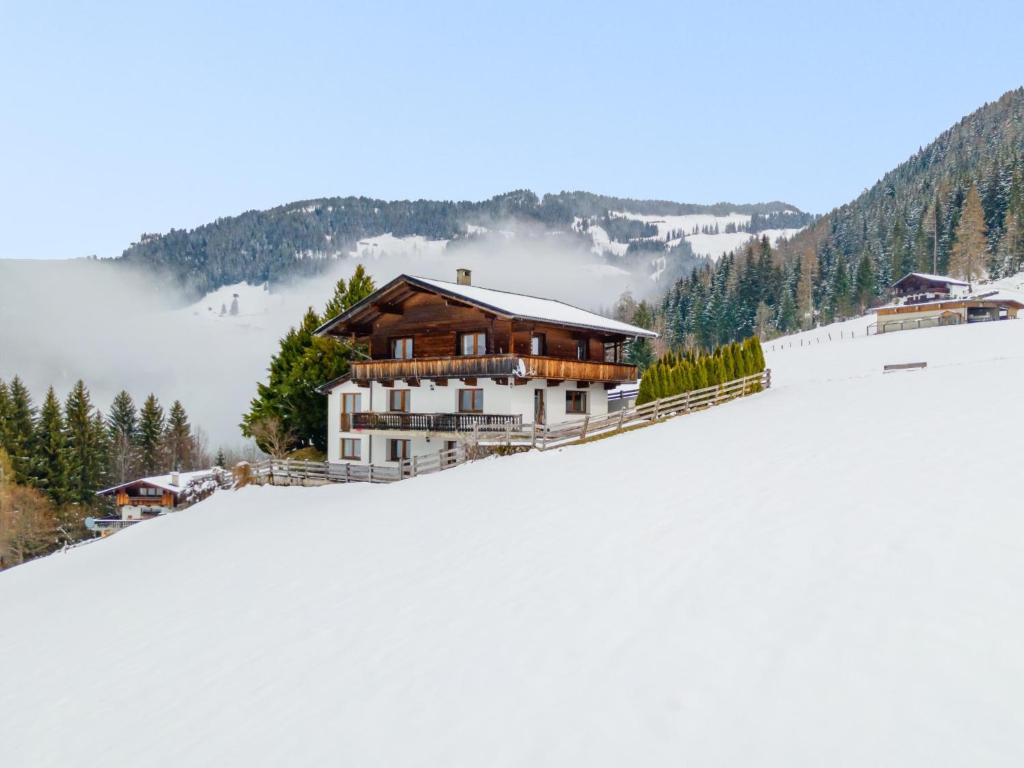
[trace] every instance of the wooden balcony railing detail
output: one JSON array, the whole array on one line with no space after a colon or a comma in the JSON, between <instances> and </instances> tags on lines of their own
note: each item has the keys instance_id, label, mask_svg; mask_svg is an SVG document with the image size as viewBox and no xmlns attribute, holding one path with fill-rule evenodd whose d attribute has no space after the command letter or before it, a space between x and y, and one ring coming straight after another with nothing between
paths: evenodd
<instances>
[{"instance_id":1,"label":"wooden balcony railing detail","mask_svg":"<svg viewBox=\"0 0 1024 768\"><path fill-rule=\"evenodd\" d=\"M350 415L353 430L376 430L421 431L444 433L463 433L497 431L506 432L510 429L516 430L522 427L522 415L451 413L389 413L359 412Z\"/></svg>"},{"instance_id":2,"label":"wooden balcony railing detail","mask_svg":"<svg viewBox=\"0 0 1024 768\"><path fill-rule=\"evenodd\" d=\"M601 382L619 382L636 381L637 369L632 365L599 361L589 361L530 355L495 354L489 355L433 357L402 359L356 361L351 364L352 378L359 381L378 380L477 377L512 377Z\"/></svg>"}]
</instances>

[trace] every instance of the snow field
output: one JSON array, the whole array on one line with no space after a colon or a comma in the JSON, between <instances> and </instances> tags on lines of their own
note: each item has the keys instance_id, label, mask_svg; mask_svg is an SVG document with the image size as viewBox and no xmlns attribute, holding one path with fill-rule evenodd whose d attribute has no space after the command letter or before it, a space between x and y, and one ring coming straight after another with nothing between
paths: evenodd
<instances>
[{"instance_id":1,"label":"snow field","mask_svg":"<svg viewBox=\"0 0 1024 768\"><path fill-rule=\"evenodd\" d=\"M1019 482L1024 323L1007 322L908 332L768 354L776 386L760 395L585 446L493 459L390 486L246 489L218 494L189 510L135 526L105 541L0 573L0 659L6 660L0 692L0 740L7 765L98 765L623 766L1019 765L1024 757L1024 651L1024 533ZM882 376L883 363L928 359L927 371Z\"/></svg>"}]
</instances>

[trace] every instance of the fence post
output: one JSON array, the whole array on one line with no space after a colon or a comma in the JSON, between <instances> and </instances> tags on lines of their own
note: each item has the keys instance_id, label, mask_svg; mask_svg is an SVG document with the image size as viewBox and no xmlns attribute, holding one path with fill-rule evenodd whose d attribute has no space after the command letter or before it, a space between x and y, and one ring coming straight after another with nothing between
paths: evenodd
<instances>
[{"instance_id":1,"label":"fence post","mask_svg":"<svg viewBox=\"0 0 1024 768\"><path fill-rule=\"evenodd\" d=\"M623 427L625 415L625 408L620 410L620 415L618 424L617 431L621 431Z\"/></svg>"},{"instance_id":2,"label":"fence post","mask_svg":"<svg viewBox=\"0 0 1024 768\"><path fill-rule=\"evenodd\" d=\"M654 401L654 405L655 405L653 413L653 421L657 421L659 417L659 413L660 405L661 400L659 399Z\"/></svg>"},{"instance_id":3,"label":"fence post","mask_svg":"<svg viewBox=\"0 0 1024 768\"><path fill-rule=\"evenodd\" d=\"M531 443L531 448L535 449L537 444L537 426L535 421L532 426Z\"/></svg>"},{"instance_id":4,"label":"fence post","mask_svg":"<svg viewBox=\"0 0 1024 768\"><path fill-rule=\"evenodd\" d=\"M586 415L582 423L580 439L585 439L589 423L590 417L589 415Z\"/></svg>"},{"instance_id":5,"label":"fence post","mask_svg":"<svg viewBox=\"0 0 1024 768\"><path fill-rule=\"evenodd\" d=\"M418 470L418 456L413 456L411 462L411 473L412 477L417 476Z\"/></svg>"},{"instance_id":6,"label":"fence post","mask_svg":"<svg viewBox=\"0 0 1024 768\"><path fill-rule=\"evenodd\" d=\"M765 377L765 388L767 389L771 387L771 368L766 368L764 373Z\"/></svg>"}]
</instances>

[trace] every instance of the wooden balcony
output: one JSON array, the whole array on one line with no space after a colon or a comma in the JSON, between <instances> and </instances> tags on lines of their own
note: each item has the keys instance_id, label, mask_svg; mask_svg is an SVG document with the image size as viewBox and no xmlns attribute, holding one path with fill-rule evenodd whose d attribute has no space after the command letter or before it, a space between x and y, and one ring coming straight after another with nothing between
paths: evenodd
<instances>
[{"instance_id":1,"label":"wooden balcony","mask_svg":"<svg viewBox=\"0 0 1024 768\"><path fill-rule=\"evenodd\" d=\"M442 413L358 412L351 414L351 426L353 430L375 430L418 431L442 433L459 433L505 431L522 427L522 415L453 413Z\"/></svg>"},{"instance_id":2,"label":"wooden balcony","mask_svg":"<svg viewBox=\"0 0 1024 768\"><path fill-rule=\"evenodd\" d=\"M494 354L490 355L429 357L406 359L387 359L356 361L351 364L351 377L358 381L376 380L493 377L587 381L602 383L618 383L636 381L637 369L633 365L529 355Z\"/></svg>"}]
</instances>

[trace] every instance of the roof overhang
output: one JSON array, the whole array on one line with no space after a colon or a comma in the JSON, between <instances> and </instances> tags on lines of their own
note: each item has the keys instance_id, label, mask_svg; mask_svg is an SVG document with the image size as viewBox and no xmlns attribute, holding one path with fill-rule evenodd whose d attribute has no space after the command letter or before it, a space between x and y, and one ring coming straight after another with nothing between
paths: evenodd
<instances>
[{"instance_id":1,"label":"roof overhang","mask_svg":"<svg viewBox=\"0 0 1024 768\"><path fill-rule=\"evenodd\" d=\"M487 302L465 296L419 279L413 276L402 274L336 317L327 321L314 331L315 335L322 336L334 335L339 336L354 335L358 337L368 335L366 326L387 312L381 309L401 302L416 293L426 292L439 295L458 305L474 307L500 318L559 325L564 327L621 337L658 338L657 332L637 328L635 333L601 326L561 321L548 318L512 313Z\"/></svg>"}]
</instances>

